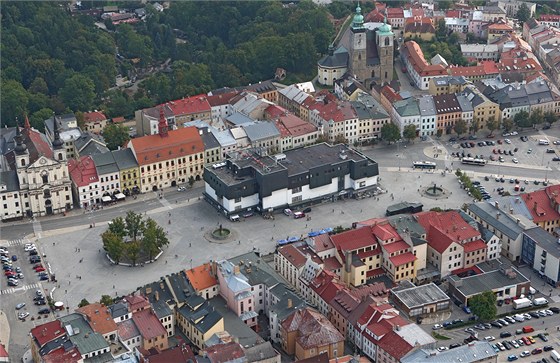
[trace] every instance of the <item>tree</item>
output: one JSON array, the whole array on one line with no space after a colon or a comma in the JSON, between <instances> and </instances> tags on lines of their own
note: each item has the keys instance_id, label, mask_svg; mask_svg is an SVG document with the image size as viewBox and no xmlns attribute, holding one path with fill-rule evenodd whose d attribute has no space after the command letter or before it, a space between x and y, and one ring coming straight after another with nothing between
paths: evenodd
<instances>
[{"instance_id":1,"label":"tree","mask_svg":"<svg viewBox=\"0 0 560 363\"><path fill-rule=\"evenodd\" d=\"M107 230L101 236L104 250L106 251L110 258L118 264L121 260L123 256L126 247L122 237L120 237L111 231Z\"/></svg>"},{"instance_id":2,"label":"tree","mask_svg":"<svg viewBox=\"0 0 560 363\"><path fill-rule=\"evenodd\" d=\"M537 109L530 113L529 121L532 126L540 124L544 122L544 117L543 113L541 109Z\"/></svg>"},{"instance_id":3,"label":"tree","mask_svg":"<svg viewBox=\"0 0 560 363\"><path fill-rule=\"evenodd\" d=\"M139 242L135 241L130 242L126 243L125 251L126 255L131 261L133 266L135 266L139 256L140 252L140 246Z\"/></svg>"},{"instance_id":4,"label":"tree","mask_svg":"<svg viewBox=\"0 0 560 363\"><path fill-rule=\"evenodd\" d=\"M495 294L491 291L486 291L482 293L477 295L469 299L469 306L473 314L477 316L484 321L488 321L494 319L496 315L497 311L496 302L496 298Z\"/></svg>"},{"instance_id":5,"label":"tree","mask_svg":"<svg viewBox=\"0 0 560 363\"><path fill-rule=\"evenodd\" d=\"M122 239L123 238L125 237L127 232L126 228L126 224L123 218L121 217L117 217L110 222L109 223L109 231Z\"/></svg>"},{"instance_id":6,"label":"tree","mask_svg":"<svg viewBox=\"0 0 560 363\"><path fill-rule=\"evenodd\" d=\"M441 138L442 134L443 134L443 130L442 129L438 129L436 132L436 134L437 138Z\"/></svg>"},{"instance_id":7,"label":"tree","mask_svg":"<svg viewBox=\"0 0 560 363\"><path fill-rule=\"evenodd\" d=\"M144 222L141 214L136 213L132 211L128 211L125 217L125 223L127 234L132 240L135 244L138 240L138 236L144 232L145 226L145 222Z\"/></svg>"},{"instance_id":8,"label":"tree","mask_svg":"<svg viewBox=\"0 0 560 363\"><path fill-rule=\"evenodd\" d=\"M523 23L527 21L530 18L531 14L529 9L525 3L522 3L518 9L517 13L516 14L516 18L517 18L519 22Z\"/></svg>"},{"instance_id":9,"label":"tree","mask_svg":"<svg viewBox=\"0 0 560 363\"><path fill-rule=\"evenodd\" d=\"M189 187L192 188L195 183L195 178L191 175L190 177L189 175L188 181Z\"/></svg>"},{"instance_id":10,"label":"tree","mask_svg":"<svg viewBox=\"0 0 560 363\"><path fill-rule=\"evenodd\" d=\"M413 140L417 137L416 126L413 124L408 124L410 125L406 125L403 130L403 137L409 141L409 142Z\"/></svg>"},{"instance_id":11,"label":"tree","mask_svg":"<svg viewBox=\"0 0 560 363\"><path fill-rule=\"evenodd\" d=\"M490 132L489 136L490 135L492 135L495 129L496 130L498 126L498 124L496 119L494 116L490 116L486 124L486 126Z\"/></svg>"},{"instance_id":12,"label":"tree","mask_svg":"<svg viewBox=\"0 0 560 363\"><path fill-rule=\"evenodd\" d=\"M546 122L548 124L552 124L557 121L558 118L557 117L555 113L551 111L546 111L543 116L544 118L544 122Z\"/></svg>"},{"instance_id":13,"label":"tree","mask_svg":"<svg viewBox=\"0 0 560 363\"><path fill-rule=\"evenodd\" d=\"M529 113L523 110L519 112L514 116L513 121L518 127L528 127L532 126L529 119ZM504 129L505 127L505 122L504 124Z\"/></svg>"},{"instance_id":14,"label":"tree","mask_svg":"<svg viewBox=\"0 0 560 363\"><path fill-rule=\"evenodd\" d=\"M162 247L169 244L169 241L163 228L157 225L157 224L153 219L149 218L144 225L146 225L142 241L142 250L148 255L149 260L152 260Z\"/></svg>"},{"instance_id":15,"label":"tree","mask_svg":"<svg viewBox=\"0 0 560 363\"><path fill-rule=\"evenodd\" d=\"M86 306L90 304L87 299L83 298L78 305L79 308Z\"/></svg>"},{"instance_id":16,"label":"tree","mask_svg":"<svg viewBox=\"0 0 560 363\"><path fill-rule=\"evenodd\" d=\"M124 125L116 124L109 124L104 128L102 133L105 140L107 144L107 147L111 150L115 150L124 145L130 140L128 129Z\"/></svg>"},{"instance_id":17,"label":"tree","mask_svg":"<svg viewBox=\"0 0 560 363\"><path fill-rule=\"evenodd\" d=\"M504 131L508 132L509 131L513 128L514 122L511 118L506 118L502 120L502 126L504 130Z\"/></svg>"},{"instance_id":18,"label":"tree","mask_svg":"<svg viewBox=\"0 0 560 363\"><path fill-rule=\"evenodd\" d=\"M445 10L449 9L452 3L451 1L447 0L440 0L438 3L438 9L441 10Z\"/></svg>"},{"instance_id":19,"label":"tree","mask_svg":"<svg viewBox=\"0 0 560 363\"><path fill-rule=\"evenodd\" d=\"M100 303L104 305L105 306L109 306L113 304L113 302L114 302L112 297L108 295L102 295L100 301Z\"/></svg>"},{"instance_id":20,"label":"tree","mask_svg":"<svg viewBox=\"0 0 560 363\"><path fill-rule=\"evenodd\" d=\"M26 110L29 99L29 95L22 85L18 81L10 80L6 82L2 82L1 103L2 104L1 111L1 118L4 124L10 126L14 126L16 122L16 117L21 118L25 110Z\"/></svg>"},{"instance_id":21,"label":"tree","mask_svg":"<svg viewBox=\"0 0 560 363\"><path fill-rule=\"evenodd\" d=\"M460 119L458 120L457 120L454 126L454 130L457 134L459 136L463 134L467 131L467 125L465 120L461 119Z\"/></svg>"},{"instance_id":22,"label":"tree","mask_svg":"<svg viewBox=\"0 0 560 363\"><path fill-rule=\"evenodd\" d=\"M64 85L60 91L60 95L65 104L73 111L89 111L93 105L96 94L95 93L95 83L88 77L81 74L75 74L64 82Z\"/></svg>"},{"instance_id":23,"label":"tree","mask_svg":"<svg viewBox=\"0 0 560 363\"><path fill-rule=\"evenodd\" d=\"M392 123L388 123L384 125L383 125L381 129L381 138L389 143L394 142L400 139L401 135L398 126Z\"/></svg>"},{"instance_id":24,"label":"tree","mask_svg":"<svg viewBox=\"0 0 560 363\"><path fill-rule=\"evenodd\" d=\"M444 19L439 19L437 23L436 30L436 35L437 39L445 39L447 35L447 29L446 24Z\"/></svg>"}]
</instances>

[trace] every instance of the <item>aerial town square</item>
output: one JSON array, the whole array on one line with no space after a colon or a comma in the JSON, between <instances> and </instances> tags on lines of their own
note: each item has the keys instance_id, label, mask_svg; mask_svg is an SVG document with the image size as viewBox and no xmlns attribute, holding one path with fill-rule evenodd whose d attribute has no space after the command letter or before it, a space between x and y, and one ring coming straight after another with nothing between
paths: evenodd
<instances>
[{"instance_id":1,"label":"aerial town square","mask_svg":"<svg viewBox=\"0 0 560 363\"><path fill-rule=\"evenodd\" d=\"M81 1L63 2L1 1L0 256L5 277L0 282L0 362L73 363L379 362L392 363L560 362L560 125L560 1L475 0L299 1Z\"/></svg>"}]
</instances>

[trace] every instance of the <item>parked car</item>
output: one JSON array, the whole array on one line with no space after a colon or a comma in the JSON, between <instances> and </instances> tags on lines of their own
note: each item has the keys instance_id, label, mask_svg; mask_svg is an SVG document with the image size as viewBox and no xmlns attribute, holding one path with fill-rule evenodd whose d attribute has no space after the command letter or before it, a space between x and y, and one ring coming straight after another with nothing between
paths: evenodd
<instances>
[{"instance_id":1,"label":"parked car","mask_svg":"<svg viewBox=\"0 0 560 363\"><path fill-rule=\"evenodd\" d=\"M23 303L18 303L15 308L17 310L19 310L26 306L26 304L22 302Z\"/></svg>"},{"instance_id":2,"label":"parked car","mask_svg":"<svg viewBox=\"0 0 560 363\"><path fill-rule=\"evenodd\" d=\"M437 324L433 325L432 329L435 330L437 330L442 328L444 327L440 324Z\"/></svg>"},{"instance_id":3,"label":"parked car","mask_svg":"<svg viewBox=\"0 0 560 363\"><path fill-rule=\"evenodd\" d=\"M28 312L22 312L18 314L18 318L21 320L23 320L28 316L31 314Z\"/></svg>"}]
</instances>

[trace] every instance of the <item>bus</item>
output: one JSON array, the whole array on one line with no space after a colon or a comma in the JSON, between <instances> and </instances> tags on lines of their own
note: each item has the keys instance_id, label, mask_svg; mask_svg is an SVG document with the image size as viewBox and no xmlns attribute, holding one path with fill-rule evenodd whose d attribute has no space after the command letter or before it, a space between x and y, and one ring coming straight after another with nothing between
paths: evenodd
<instances>
[{"instance_id":1,"label":"bus","mask_svg":"<svg viewBox=\"0 0 560 363\"><path fill-rule=\"evenodd\" d=\"M413 167L416 169L432 169L432 170L436 168L436 164L435 162L425 161L416 161L418 162L413 162Z\"/></svg>"},{"instance_id":2,"label":"bus","mask_svg":"<svg viewBox=\"0 0 560 363\"><path fill-rule=\"evenodd\" d=\"M461 162L464 164L466 164L482 166L486 165L486 160L469 157L463 157Z\"/></svg>"}]
</instances>

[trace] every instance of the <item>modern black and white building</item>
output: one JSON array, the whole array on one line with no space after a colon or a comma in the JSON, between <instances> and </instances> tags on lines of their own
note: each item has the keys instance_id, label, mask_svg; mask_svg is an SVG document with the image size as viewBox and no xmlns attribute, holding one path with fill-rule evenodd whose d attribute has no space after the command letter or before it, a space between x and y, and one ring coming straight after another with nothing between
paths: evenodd
<instances>
[{"instance_id":1,"label":"modern black and white building","mask_svg":"<svg viewBox=\"0 0 560 363\"><path fill-rule=\"evenodd\" d=\"M349 197L377 186L379 173L378 164L370 158L342 144L334 145L324 143L291 150L281 154L269 156L259 148L234 152L223 162L206 167L204 172L205 190L205 199L227 216L250 210L266 213L281 209L313 204L327 198Z\"/></svg>"}]
</instances>

